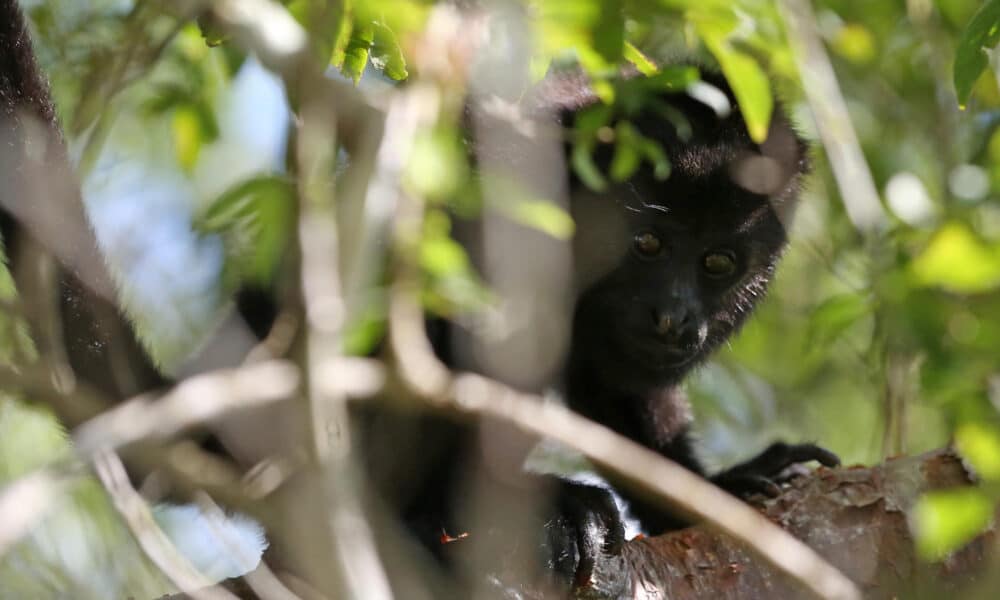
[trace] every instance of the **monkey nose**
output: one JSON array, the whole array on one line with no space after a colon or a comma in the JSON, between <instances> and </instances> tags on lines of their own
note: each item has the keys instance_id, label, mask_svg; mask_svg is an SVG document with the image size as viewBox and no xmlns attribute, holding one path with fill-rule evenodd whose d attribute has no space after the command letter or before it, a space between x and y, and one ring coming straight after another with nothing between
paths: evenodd
<instances>
[{"instance_id":1,"label":"monkey nose","mask_svg":"<svg viewBox=\"0 0 1000 600\"><path fill-rule=\"evenodd\" d=\"M654 309L652 313L653 329L654 333L662 338L666 338L676 340L688 335L694 323L693 313L688 310L660 310Z\"/></svg>"},{"instance_id":2,"label":"monkey nose","mask_svg":"<svg viewBox=\"0 0 1000 600\"><path fill-rule=\"evenodd\" d=\"M671 314L667 312L663 312L654 310L653 315L654 331L660 335L667 335L671 330L674 320Z\"/></svg>"}]
</instances>

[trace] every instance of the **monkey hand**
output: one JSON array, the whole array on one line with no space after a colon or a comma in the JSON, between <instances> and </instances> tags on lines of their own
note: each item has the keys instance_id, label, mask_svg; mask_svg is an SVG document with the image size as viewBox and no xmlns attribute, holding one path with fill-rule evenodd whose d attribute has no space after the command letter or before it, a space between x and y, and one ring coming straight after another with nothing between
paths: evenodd
<instances>
[{"instance_id":1,"label":"monkey hand","mask_svg":"<svg viewBox=\"0 0 1000 600\"><path fill-rule=\"evenodd\" d=\"M561 577L571 581L574 589L587 588L592 585L596 566L606 563L608 558L619 557L624 545L624 527L620 512L610 492L603 488L561 480L555 498L556 515L545 524L546 550L551 570Z\"/></svg>"},{"instance_id":2,"label":"monkey hand","mask_svg":"<svg viewBox=\"0 0 1000 600\"><path fill-rule=\"evenodd\" d=\"M720 487L739 497L745 497L757 494L775 497L782 493L779 484L801 473L801 470L795 470L803 463L815 460L826 467L834 467L840 464L839 458L830 451L811 443L789 444L782 442L775 442L754 458L730 468L712 477L711 481Z\"/></svg>"}]
</instances>

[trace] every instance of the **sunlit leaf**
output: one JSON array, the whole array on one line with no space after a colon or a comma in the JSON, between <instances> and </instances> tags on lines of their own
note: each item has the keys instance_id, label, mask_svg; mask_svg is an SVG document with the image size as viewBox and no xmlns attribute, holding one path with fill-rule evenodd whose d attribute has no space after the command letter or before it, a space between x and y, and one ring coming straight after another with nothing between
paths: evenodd
<instances>
[{"instance_id":1,"label":"sunlit leaf","mask_svg":"<svg viewBox=\"0 0 1000 600\"><path fill-rule=\"evenodd\" d=\"M566 211L549 201L535 200L522 200L513 202L510 211L512 219L523 224L537 229L555 238L563 240L569 239L572 235L574 230L574 222Z\"/></svg>"},{"instance_id":2,"label":"sunlit leaf","mask_svg":"<svg viewBox=\"0 0 1000 600\"><path fill-rule=\"evenodd\" d=\"M862 24L848 24L839 29L832 44L833 49L842 56L855 63L862 64L869 63L876 55L876 40L871 31Z\"/></svg>"},{"instance_id":3,"label":"sunlit leaf","mask_svg":"<svg viewBox=\"0 0 1000 600\"><path fill-rule=\"evenodd\" d=\"M172 129L175 151L178 162L185 171L191 171L197 161L201 148L205 145L215 140L219 134L218 126L212 109L204 103L192 104L188 103L175 109L172 121Z\"/></svg>"},{"instance_id":4,"label":"sunlit leaf","mask_svg":"<svg viewBox=\"0 0 1000 600\"><path fill-rule=\"evenodd\" d=\"M927 560L940 560L970 541L985 530L992 522L994 509L993 502L980 490L972 488L961 488L952 490L930 492L923 496L914 507L912 518L916 536L917 548L920 555Z\"/></svg>"},{"instance_id":5,"label":"sunlit leaf","mask_svg":"<svg viewBox=\"0 0 1000 600\"><path fill-rule=\"evenodd\" d=\"M736 26L735 16L732 20L719 18L712 12L712 17L702 16L695 17L695 25L699 35L718 62L724 76L731 87L742 112L749 134L754 141L761 142L766 139L774 104L770 83L765 73L754 57L743 52L733 45L730 38Z\"/></svg>"},{"instance_id":6,"label":"sunlit leaf","mask_svg":"<svg viewBox=\"0 0 1000 600\"><path fill-rule=\"evenodd\" d=\"M433 200L440 200L458 192L467 180L469 170L467 154L454 128L440 127L428 133L423 133L416 138L406 168L404 179L408 187L418 194Z\"/></svg>"},{"instance_id":7,"label":"sunlit leaf","mask_svg":"<svg viewBox=\"0 0 1000 600\"><path fill-rule=\"evenodd\" d=\"M539 230L557 239L565 240L571 238L575 227L572 217L561 207L548 200L534 197L531 192L516 181L507 177L488 176L483 178L482 185L493 192L486 197L494 200L489 206L513 221Z\"/></svg>"},{"instance_id":8,"label":"sunlit leaf","mask_svg":"<svg viewBox=\"0 0 1000 600\"><path fill-rule=\"evenodd\" d=\"M989 60L985 49L993 48L1000 40L1000 0L987 0L970 21L958 40L953 67L954 75L954 83L959 104L964 109L976 81L988 65Z\"/></svg>"},{"instance_id":9,"label":"sunlit leaf","mask_svg":"<svg viewBox=\"0 0 1000 600\"><path fill-rule=\"evenodd\" d=\"M423 298L424 304L431 312L441 315L450 315L457 311L480 309L491 297L472 267L464 247L452 238L450 232L450 219L443 211L431 210L426 214L423 237L420 244L419 263L428 280Z\"/></svg>"},{"instance_id":10,"label":"sunlit leaf","mask_svg":"<svg viewBox=\"0 0 1000 600\"><path fill-rule=\"evenodd\" d=\"M365 24L357 23L351 33L350 39L344 52L344 58L340 68L343 74L353 80L356 85L358 83L368 63L372 46L374 41L375 29L374 24L370 23Z\"/></svg>"},{"instance_id":11,"label":"sunlit leaf","mask_svg":"<svg viewBox=\"0 0 1000 600\"><path fill-rule=\"evenodd\" d=\"M654 62L631 43L626 42L624 47L623 56L626 60L635 66L639 72L645 76L652 76L658 72L658 67Z\"/></svg>"},{"instance_id":12,"label":"sunlit leaf","mask_svg":"<svg viewBox=\"0 0 1000 600\"><path fill-rule=\"evenodd\" d=\"M979 423L966 423L959 427L955 434L955 445L960 453L972 466L978 476L984 479L994 481L1000 480L1000 432L995 428Z\"/></svg>"},{"instance_id":13,"label":"sunlit leaf","mask_svg":"<svg viewBox=\"0 0 1000 600\"><path fill-rule=\"evenodd\" d=\"M985 243L976 236L964 225L957 223L950 223L941 228L933 237L921 254L916 257L911 266L911 271L919 284L943 288L949 291L968 294L986 292L1000 287L1000 245Z\"/></svg>"},{"instance_id":14,"label":"sunlit leaf","mask_svg":"<svg viewBox=\"0 0 1000 600\"><path fill-rule=\"evenodd\" d=\"M620 0L612 0L604 2L591 2L576 0L547 0L538 4L538 38L542 53L548 59L556 59L566 56L573 56L584 69L592 73L609 73L621 58L624 48L624 14ZM604 99L609 100L608 96L613 90L602 82L595 80L595 91Z\"/></svg>"},{"instance_id":15,"label":"sunlit leaf","mask_svg":"<svg viewBox=\"0 0 1000 600\"><path fill-rule=\"evenodd\" d=\"M392 30L382 23L375 23L375 35L371 50L371 62L374 67L382 72L391 79L398 81L405 79L408 75L405 59L396 37Z\"/></svg>"}]
</instances>

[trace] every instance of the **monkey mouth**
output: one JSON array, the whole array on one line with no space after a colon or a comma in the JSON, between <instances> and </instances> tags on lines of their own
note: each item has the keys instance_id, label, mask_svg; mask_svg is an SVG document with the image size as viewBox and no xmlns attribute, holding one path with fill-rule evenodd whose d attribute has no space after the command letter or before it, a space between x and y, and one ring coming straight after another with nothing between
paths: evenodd
<instances>
[{"instance_id":1,"label":"monkey mouth","mask_svg":"<svg viewBox=\"0 0 1000 600\"><path fill-rule=\"evenodd\" d=\"M624 340L623 348L628 359L636 361L645 367L655 370L674 370L693 361L698 354L700 345L692 343L680 343L656 337L645 336L631 340Z\"/></svg>"}]
</instances>

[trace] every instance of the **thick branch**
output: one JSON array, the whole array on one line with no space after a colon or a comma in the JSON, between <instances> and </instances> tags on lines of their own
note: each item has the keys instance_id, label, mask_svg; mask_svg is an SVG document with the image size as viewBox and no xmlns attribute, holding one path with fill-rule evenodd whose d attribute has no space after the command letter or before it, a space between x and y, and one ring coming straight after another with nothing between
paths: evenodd
<instances>
[{"instance_id":1,"label":"thick branch","mask_svg":"<svg viewBox=\"0 0 1000 600\"><path fill-rule=\"evenodd\" d=\"M897 459L872 468L821 469L809 477L796 480L780 497L764 502L760 509L763 515L802 541L860 586L866 598L912 597L917 590L925 597L942 597L949 590L974 580L989 551L991 534L983 536L950 557L944 564L930 565L917 559L906 514L923 491L966 485L970 481L959 459L948 451L939 451L916 457ZM596 566L593 587L581 595L602 598L668 598L678 600L733 598L801 598L801 588L731 537L707 524L652 538L636 539L626 545L622 558L609 558ZM928 585L944 587L928 594Z\"/></svg>"}]
</instances>

